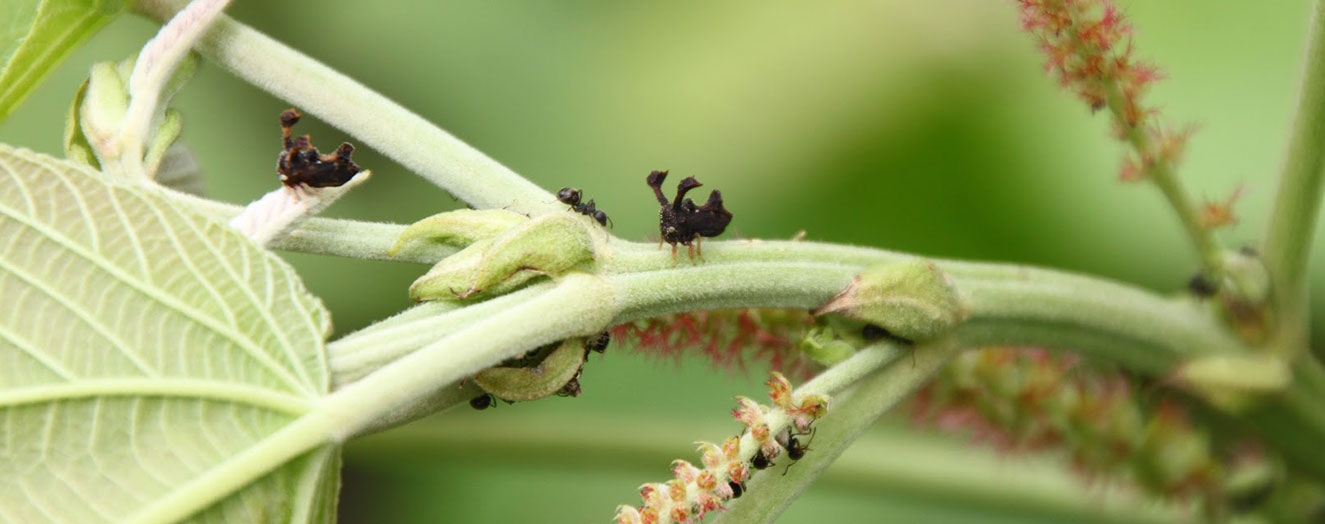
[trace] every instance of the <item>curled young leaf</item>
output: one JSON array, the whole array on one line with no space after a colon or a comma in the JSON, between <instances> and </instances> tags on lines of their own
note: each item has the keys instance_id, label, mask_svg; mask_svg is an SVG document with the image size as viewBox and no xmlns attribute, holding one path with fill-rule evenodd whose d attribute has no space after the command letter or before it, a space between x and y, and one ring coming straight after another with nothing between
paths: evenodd
<instances>
[{"instance_id":1,"label":"curled young leaf","mask_svg":"<svg viewBox=\"0 0 1325 524\"><path fill-rule=\"evenodd\" d=\"M456 254L441 261L411 286L410 293L415 300L462 299L484 295L495 295L509 291L540 275L561 275L575 267L593 259L593 242L587 225L569 214L555 213L528 220L492 239L478 241Z\"/></svg>"},{"instance_id":2,"label":"curled young leaf","mask_svg":"<svg viewBox=\"0 0 1325 524\"><path fill-rule=\"evenodd\" d=\"M541 399L558 392L580 372L585 360L585 351L581 338L572 338L564 341L535 367L495 367L483 370L475 375L474 382L485 391L502 399L513 401L528 401Z\"/></svg>"},{"instance_id":3,"label":"curled young leaf","mask_svg":"<svg viewBox=\"0 0 1325 524\"><path fill-rule=\"evenodd\" d=\"M394 256L401 249L416 243L433 242L461 246L466 246L481 240L494 238L504 232L528 220L525 215L504 209L486 209L482 210L462 209L437 214L411 224L399 237L387 254Z\"/></svg>"}]
</instances>

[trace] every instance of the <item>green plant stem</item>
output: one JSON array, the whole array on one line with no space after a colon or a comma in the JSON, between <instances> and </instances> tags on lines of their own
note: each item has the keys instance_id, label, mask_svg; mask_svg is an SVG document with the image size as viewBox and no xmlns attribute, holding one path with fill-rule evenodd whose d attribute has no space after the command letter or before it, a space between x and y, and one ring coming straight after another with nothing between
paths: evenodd
<instances>
[{"instance_id":1,"label":"green plant stem","mask_svg":"<svg viewBox=\"0 0 1325 524\"><path fill-rule=\"evenodd\" d=\"M941 339L915 347L912 359L894 359L865 377L847 394L836 397L828 414L815 424L814 449L784 476L771 476L765 473L755 475L748 481L746 496L728 502L728 509L715 519L715 524L731 523L767 523L773 521L857 439L884 413L903 400L933 376L960 347L955 340Z\"/></svg>"},{"instance_id":2,"label":"green plant stem","mask_svg":"<svg viewBox=\"0 0 1325 524\"><path fill-rule=\"evenodd\" d=\"M406 226L397 224L314 217L303 220L294 231L273 241L268 247L290 251L374 260L384 260L431 264L457 252L456 248L435 243L419 245L395 258L387 253ZM244 206L220 202L165 188L159 188L165 195L188 208L227 221L244 211Z\"/></svg>"},{"instance_id":3,"label":"green plant stem","mask_svg":"<svg viewBox=\"0 0 1325 524\"><path fill-rule=\"evenodd\" d=\"M364 85L226 16L220 16L196 45L197 51L251 83L348 133L476 208L504 208L527 213L538 213L562 207L550 194L479 151ZM188 2L183 0L139 0L135 10L163 24Z\"/></svg>"},{"instance_id":4,"label":"green plant stem","mask_svg":"<svg viewBox=\"0 0 1325 524\"><path fill-rule=\"evenodd\" d=\"M1291 355L1300 352L1307 347L1308 313L1307 267L1322 194L1322 172L1325 167L1325 2L1316 1L1313 9L1298 104L1288 148L1265 238L1263 257L1272 281L1271 301L1276 318L1270 346Z\"/></svg>"},{"instance_id":5,"label":"green plant stem","mask_svg":"<svg viewBox=\"0 0 1325 524\"><path fill-rule=\"evenodd\" d=\"M1173 160L1156 154L1152 138L1142 126L1132 126L1127 129L1125 139L1133 147L1144 166L1145 177L1157 187L1177 214L1187 234L1197 251L1204 273L1218 282L1224 274L1224 250L1211 229L1203 224L1200 211L1173 170ZM1115 81L1109 88L1108 105L1117 123L1126 122L1125 112L1126 102L1120 86Z\"/></svg>"}]
</instances>

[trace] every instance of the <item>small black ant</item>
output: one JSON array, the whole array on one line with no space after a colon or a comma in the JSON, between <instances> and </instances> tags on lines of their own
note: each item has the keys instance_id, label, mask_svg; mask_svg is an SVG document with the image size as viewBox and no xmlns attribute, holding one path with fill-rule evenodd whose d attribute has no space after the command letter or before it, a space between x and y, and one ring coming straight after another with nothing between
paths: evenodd
<instances>
[{"instance_id":1,"label":"small black ant","mask_svg":"<svg viewBox=\"0 0 1325 524\"><path fill-rule=\"evenodd\" d=\"M1214 296L1219 290L1218 284L1203 274L1197 274L1190 279L1188 283L1188 288L1196 297L1206 298Z\"/></svg>"},{"instance_id":2,"label":"small black ant","mask_svg":"<svg viewBox=\"0 0 1325 524\"><path fill-rule=\"evenodd\" d=\"M496 406L496 400L493 395L485 393L479 396L475 397L469 401L471 407L476 410L483 410Z\"/></svg>"},{"instance_id":3,"label":"small black ant","mask_svg":"<svg viewBox=\"0 0 1325 524\"><path fill-rule=\"evenodd\" d=\"M354 150L354 146L346 142L341 144L334 153L322 155L311 143L309 134L292 138L292 127L301 120L302 114L293 108L283 111L280 117L284 148L278 157L277 170L284 185L291 188L302 186L319 188L342 186L359 173L360 169L350 158Z\"/></svg>"},{"instance_id":4,"label":"small black ant","mask_svg":"<svg viewBox=\"0 0 1325 524\"><path fill-rule=\"evenodd\" d=\"M814 438L814 434L817 429L810 431L810 440L802 444L796 437L806 435L803 433L798 435L789 432L786 447L788 457L795 461L797 461L804 457L805 451L810 450L809 445ZM795 462L788 465L783 474L784 477Z\"/></svg>"},{"instance_id":5,"label":"small black ant","mask_svg":"<svg viewBox=\"0 0 1325 524\"><path fill-rule=\"evenodd\" d=\"M605 227L611 227L612 221L604 211L596 209L594 200L590 199L587 203L581 203L582 195L581 190L569 187L565 187L558 192L557 199L561 202L570 206L572 210L578 213L583 214L592 218Z\"/></svg>"},{"instance_id":6,"label":"small black ant","mask_svg":"<svg viewBox=\"0 0 1325 524\"><path fill-rule=\"evenodd\" d=\"M586 351L585 355L587 357L589 350L603 354L610 342L610 332L604 331L589 337L584 340L584 347Z\"/></svg>"},{"instance_id":7,"label":"small black ant","mask_svg":"<svg viewBox=\"0 0 1325 524\"><path fill-rule=\"evenodd\" d=\"M733 481L729 481L729 486L732 492L732 499L738 498L742 495L743 491L743 487L740 483Z\"/></svg>"},{"instance_id":8,"label":"small black ant","mask_svg":"<svg viewBox=\"0 0 1325 524\"><path fill-rule=\"evenodd\" d=\"M913 341L896 335L881 326L871 323L867 323L862 329L861 337L868 342L872 342L882 339L886 339L900 345L906 346L913 345Z\"/></svg>"},{"instance_id":9,"label":"small black ant","mask_svg":"<svg viewBox=\"0 0 1325 524\"><path fill-rule=\"evenodd\" d=\"M663 242L671 244L674 261L676 257L678 243L688 246L688 255L693 259L697 249L702 259L702 237L713 237L721 234L732 219L732 214L725 209L720 191L716 190L711 192L705 205L698 206L690 199L684 197L690 190L703 186L693 177L687 177L678 184L676 195L670 204L662 192L661 187L669 171L653 171L646 178L646 183L651 187L660 206L660 249Z\"/></svg>"},{"instance_id":10,"label":"small black ant","mask_svg":"<svg viewBox=\"0 0 1325 524\"><path fill-rule=\"evenodd\" d=\"M764 452L762 448L760 448L752 459L751 464L755 469L762 470L775 465L771 460Z\"/></svg>"}]
</instances>

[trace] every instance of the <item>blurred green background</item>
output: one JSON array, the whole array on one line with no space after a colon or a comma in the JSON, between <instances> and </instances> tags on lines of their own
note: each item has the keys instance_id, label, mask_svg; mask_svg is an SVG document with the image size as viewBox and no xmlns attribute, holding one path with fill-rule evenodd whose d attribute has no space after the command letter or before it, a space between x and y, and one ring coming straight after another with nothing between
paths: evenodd
<instances>
[{"instance_id":1,"label":"blurred green background","mask_svg":"<svg viewBox=\"0 0 1325 524\"><path fill-rule=\"evenodd\" d=\"M393 98L551 191L573 184L612 215L618 236L656 239L656 208L642 179L651 169L668 169L722 190L735 217L728 237L787 238L805 229L809 239L877 246L934 256L1025 263L1099 274L1166 292L1178 292L1196 264L1176 219L1153 188L1116 182L1121 147L1107 138L1108 125L1045 76L1031 40L1019 32L1014 2L981 0L796 2L788 0L723 2L508 1L262 2L239 0L228 13ZM346 522L606 522L617 503L637 503L635 485L666 479L668 457L695 459L689 441L719 439L737 427L727 419L731 394L759 395L761 372L738 375L710 370L701 362L660 362L613 347L605 360L594 360L583 379L585 395L479 413L450 413L431 423L460 432L537 415L587 434L646 421L681 436L670 454L612 465L540 458L518 449L469 456L462 438L411 459L383 459L391 434L349 449L341 509ZM1180 172L1195 195L1218 200L1243 185L1238 224L1220 235L1232 247L1258 244L1293 110L1308 12L1306 0L1266 2L1175 0L1121 2L1137 31L1137 51L1169 74L1148 98L1174 123L1199 126ZM279 149L278 113L289 105L206 63L174 103L186 116L184 140L205 170L208 196L242 204L277 186L273 162ZM155 32L155 23L126 16L110 25L61 66L0 129L0 141L58 154L66 106L92 62L128 57ZM409 306L405 288L425 267L285 254L332 311L340 334ZM795 504L780 522L960 521L989 514L888 489L848 490L824 482ZM328 215L406 222L458 205L449 196L372 151L361 148L355 160L376 172L373 180L332 208ZM314 113L299 127L326 149L349 136L320 123ZM1313 296L1325 294L1325 265L1316 263ZM889 426L877 438L907 438ZM1318 311L1316 339L1325 323Z\"/></svg>"}]
</instances>

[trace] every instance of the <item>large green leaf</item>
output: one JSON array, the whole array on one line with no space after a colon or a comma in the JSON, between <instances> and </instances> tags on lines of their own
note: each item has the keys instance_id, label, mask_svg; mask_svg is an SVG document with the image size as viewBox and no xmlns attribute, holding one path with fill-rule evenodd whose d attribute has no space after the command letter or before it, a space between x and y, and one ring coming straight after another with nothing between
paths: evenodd
<instances>
[{"instance_id":1,"label":"large green leaf","mask_svg":"<svg viewBox=\"0 0 1325 524\"><path fill-rule=\"evenodd\" d=\"M319 522L332 520L339 475L339 449L316 447L214 504L180 499L189 484L226 464L308 411L330 388L323 344L330 329L329 317L319 300L307 293L290 267L225 225L174 204L155 189L118 183L84 167L0 144L0 310L0 522L119 522L169 506L204 521L255 522Z\"/></svg>"},{"instance_id":2,"label":"large green leaf","mask_svg":"<svg viewBox=\"0 0 1325 524\"><path fill-rule=\"evenodd\" d=\"M56 65L74 49L125 8L125 0L2 0L0 4L0 121L4 120Z\"/></svg>"}]
</instances>

